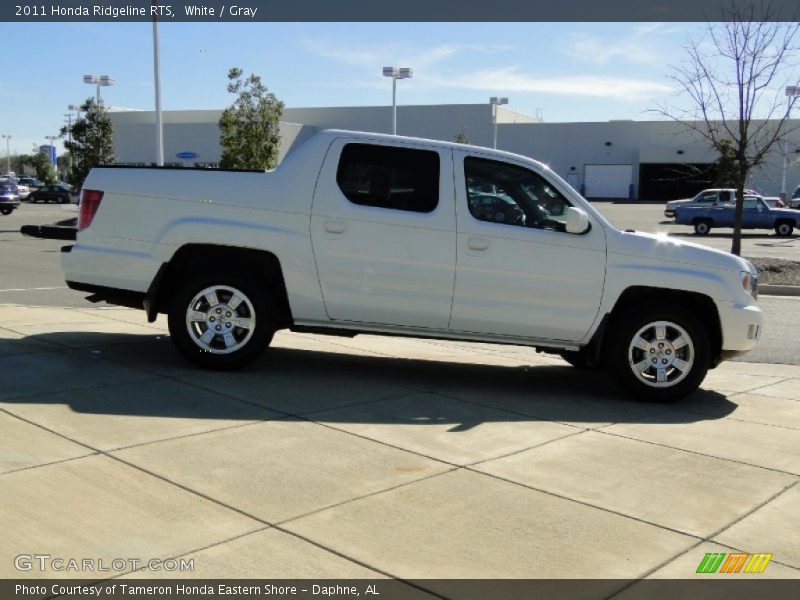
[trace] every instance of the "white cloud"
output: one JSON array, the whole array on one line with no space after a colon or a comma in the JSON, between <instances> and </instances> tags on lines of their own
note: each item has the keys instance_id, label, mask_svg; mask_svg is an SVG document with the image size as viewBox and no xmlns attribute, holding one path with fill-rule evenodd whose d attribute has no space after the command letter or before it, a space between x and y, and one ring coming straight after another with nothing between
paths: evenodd
<instances>
[{"instance_id":1,"label":"white cloud","mask_svg":"<svg viewBox=\"0 0 800 600\"><path fill-rule=\"evenodd\" d=\"M499 92L529 92L601 98L610 98L618 100L637 101L651 98L672 91L669 86L660 82L646 79L619 77L608 77L592 75L552 76L539 76L522 73L516 66L506 68L480 70L451 78L441 78L435 83L441 87L453 87L476 90L491 90Z\"/></svg>"},{"instance_id":2,"label":"white cloud","mask_svg":"<svg viewBox=\"0 0 800 600\"><path fill-rule=\"evenodd\" d=\"M632 33L619 39L607 38L580 33L570 34L565 52L572 57L598 64L604 64L612 60L621 59L642 64L659 64L663 62L663 51L653 43L657 41L658 33L666 32L671 30L664 29L662 24L642 24L635 28Z\"/></svg>"},{"instance_id":3,"label":"white cloud","mask_svg":"<svg viewBox=\"0 0 800 600\"><path fill-rule=\"evenodd\" d=\"M347 65L372 69L388 65L409 66L417 70L423 70L464 53L487 53L504 52L510 50L512 46L497 44L441 44L430 47L411 46L403 43L392 43L356 48L351 45L344 46L338 41L304 39L300 41L300 46L307 51L318 56Z\"/></svg>"}]
</instances>

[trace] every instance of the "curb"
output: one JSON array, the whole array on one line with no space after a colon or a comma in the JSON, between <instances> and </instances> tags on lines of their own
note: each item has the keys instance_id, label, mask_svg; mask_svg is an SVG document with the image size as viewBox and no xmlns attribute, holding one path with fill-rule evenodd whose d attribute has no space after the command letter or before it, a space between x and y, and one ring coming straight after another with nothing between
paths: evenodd
<instances>
[{"instance_id":1,"label":"curb","mask_svg":"<svg viewBox=\"0 0 800 600\"><path fill-rule=\"evenodd\" d=\"M800 286L781 285L761 284L758 287L758 291L759 295L784 296L800 296Z\"/></svg>"}]
</instances>

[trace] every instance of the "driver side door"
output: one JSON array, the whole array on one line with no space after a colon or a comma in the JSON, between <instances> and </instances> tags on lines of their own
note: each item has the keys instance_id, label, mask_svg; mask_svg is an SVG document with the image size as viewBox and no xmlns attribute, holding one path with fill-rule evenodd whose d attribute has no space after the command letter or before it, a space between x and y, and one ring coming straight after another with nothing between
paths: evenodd
<instances>
[{"instance_id":1,"label":"driver side door","mask_svg":"<svg viewBox=\"0 0 800 600\"><path fill-rule=\"evenodd\" d=\"M585 337L597 315L603 291L606 263L606 241L603 227L596 223L588 232L580 235L566 233L563 226L570 203L553 175L533 171L530 166L500 161L475 153L456 151L454 155L456 194L457 244L455 287L450 324L451 331L554 340L579 341ZM492 206L501 210L482 211L485 196L496 199Z\"/></svg>"}]
</instances>

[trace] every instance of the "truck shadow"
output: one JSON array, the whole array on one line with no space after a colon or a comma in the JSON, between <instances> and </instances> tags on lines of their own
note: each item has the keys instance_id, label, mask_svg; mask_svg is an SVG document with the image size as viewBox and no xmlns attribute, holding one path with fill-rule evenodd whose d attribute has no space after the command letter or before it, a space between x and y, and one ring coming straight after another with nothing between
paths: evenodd
<instances>
[{"instance_id":1,"label":"truck shadow","mask_svg":"<svg viewBox=\"0 0 800 600\"><path fill-rule=\"evenodd\" d=\"M5 370L0 403L13 412L15 404L36 406L67 405L74 413L184 419L258 420L273 418L310 420L328 423L452 424L450 431L462 431L487 422L551 421L587 424L626 422L649 423L686 423L726 417L737 407L719 392L702 389L676 404L653 404L625 397L602 372L581 370L562 364L507 366L501 356L484 353L471 362L458 352L437 359L388 357L342 347L342 352L309 348L272 347L257 362L238 372L216 372L197 369L178 356L167 335L139 335L86 332L62 332L28 336L20 340L2 340ZM298 338L302 345L313 346L316 339Z\"/></svg>"}]
</instances>

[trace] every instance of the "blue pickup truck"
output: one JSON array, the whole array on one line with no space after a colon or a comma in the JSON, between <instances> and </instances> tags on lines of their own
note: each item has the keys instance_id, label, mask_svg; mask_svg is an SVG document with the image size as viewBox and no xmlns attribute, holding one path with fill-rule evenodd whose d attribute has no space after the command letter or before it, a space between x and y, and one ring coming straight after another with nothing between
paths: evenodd
<instances>
[{"instance_id":1,"label":"blue pickup truck","mask_svg":"<svg viewBox=\"0 0 800 600\"><path fill-rule=\"evenodd\" d=\"M795 228L800 226L800 211L791 209L770 208L761 198L753 196L745 196L744 200L742 229L774 229L778 236L790 236ZM733 227L735 211L735 205L726 203L714 206L679 206L675 213L675 222L679 224L692 225L696 234L701 235L707 235L713 227Z\"/></svg>"}]
</instances>

